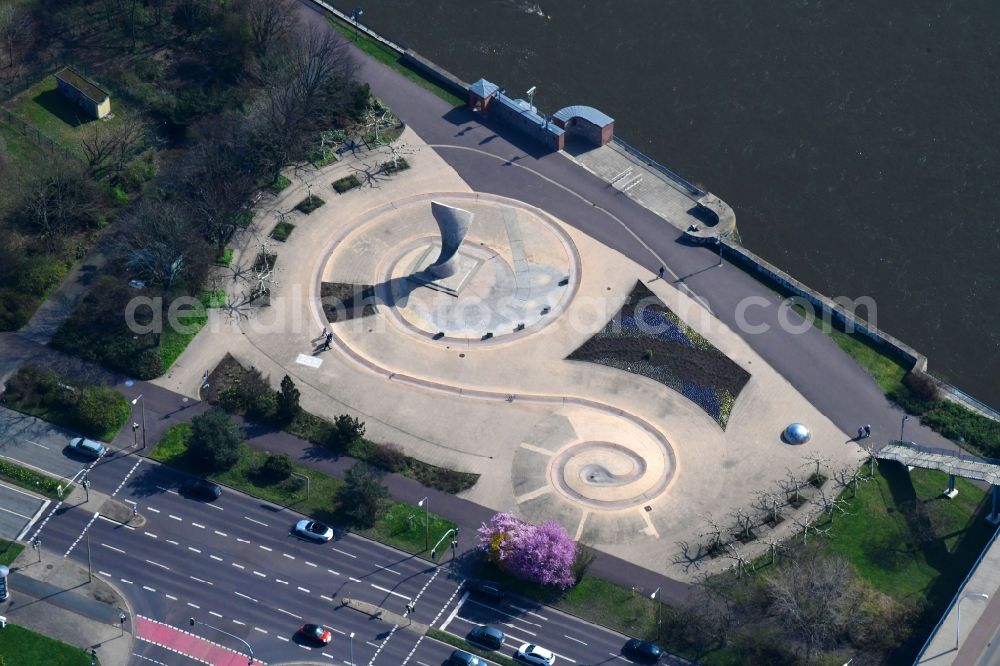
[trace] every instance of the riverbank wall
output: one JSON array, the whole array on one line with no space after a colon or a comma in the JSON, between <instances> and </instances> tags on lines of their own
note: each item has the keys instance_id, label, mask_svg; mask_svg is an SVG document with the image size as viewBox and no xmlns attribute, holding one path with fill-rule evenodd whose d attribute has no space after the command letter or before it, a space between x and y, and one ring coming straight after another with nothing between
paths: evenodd
<instances>
[{"instance_id":1,"label":"riverbank wall","mask_svg":"<svg viewBox=\"0 0 1000 666\"><path fill-rule=\"evenodd\" d=\"M703 234L690 239L696 243L716 242L723 257L780 291L808 302L824 322L828 321L862 337L883 354L900 362L908 371L929 376L939 387L941 396L985 417L1000 421L1000 411L970 396L956 387L928 374L928 358L902 341L870 324L842 304L807 286L746 248L722 236L707 238ZM464 99L468 94L469 84L410 49L384 37L322 0L310 0L315 4L348 25L399 54L404 63L422 74L448 91ZM656 165L657 177L673 182L669 186L674 187L678 184L687 188L692 196L704 196L706 192L626 143L628 157L638 165ZM674 226L674 221L664 218ZM689 231L678 227L681 232Z\"/></svg>"}]
</instances>

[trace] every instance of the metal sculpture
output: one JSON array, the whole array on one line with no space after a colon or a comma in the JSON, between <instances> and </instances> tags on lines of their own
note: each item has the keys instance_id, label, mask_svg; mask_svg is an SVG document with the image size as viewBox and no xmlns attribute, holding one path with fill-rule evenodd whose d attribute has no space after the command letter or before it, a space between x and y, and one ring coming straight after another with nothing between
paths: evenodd
<instances>
[{"instance_id":1,"label":"metal sculpture","mask_svg":"<svg viewBox=\"0 0 1000 666\"><path fill-rule=\"evenodd\" d=\"M468 231L473 219L473 213L437 202L431 202L432 213L441 233L441 250L438 258L426 268L430 274L439 279L450 277L457 272L457 253Z\"/></svg>"}]
</instances>

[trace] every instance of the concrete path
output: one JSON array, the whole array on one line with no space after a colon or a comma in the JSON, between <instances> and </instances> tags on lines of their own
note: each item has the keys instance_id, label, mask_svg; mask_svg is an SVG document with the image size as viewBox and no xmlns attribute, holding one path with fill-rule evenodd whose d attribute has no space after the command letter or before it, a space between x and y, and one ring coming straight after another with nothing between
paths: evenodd
<instances>
[{"instance_id":1,"label":"concrete path","mask_svg":"<svg viewBox=\"0 0 1000 666\"><path fill-rule=\"evenodd\" d=\"M65 320L75 309L85 295L93 281L107 262L105 257L96 250L74 268L60 285L38 309L26 325L20 329L19 333L26 338L40 344L47 344Z\"/></svg>"}]
</instances>

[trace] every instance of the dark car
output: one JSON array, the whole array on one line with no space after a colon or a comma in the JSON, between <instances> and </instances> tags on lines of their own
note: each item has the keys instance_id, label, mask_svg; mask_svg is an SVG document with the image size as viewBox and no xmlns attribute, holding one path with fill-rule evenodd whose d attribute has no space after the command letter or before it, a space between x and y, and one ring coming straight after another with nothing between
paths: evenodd
<instances>
[{"instance_id":1,"label":"dark car","mask_svg":"<svg viewBox=\"0 0 1000 666\"><path fill-rule=\"evenodd\" d=\"M650 642L637 639L630 639L624 646L622 650L623 654L635 660L647 663L654 663L658 662L663 653L662 649L658 646Z\"/></svg>"},{"instance_id":2,"label":"dark car","mask_svg":"<svg viewBox=\"0 0 1000 666\"><path fill-rule=\"evenodd\" d=\"M449 666L480 666L485 663L482 659L468 652L461 650L454 650L449 659Z\"/></svg>"},{"instance_id":3,"label":"dark car","mask_svg":"<svg viewBox=\"0 0 1000 666\"><path fill-rule=\"evenodd\" d=\"M502 600L505 596L505 592L501 585L495 582L487 580L473 580L468 583L468 587L471 592L498 602Z\"/></svg>"},{"instance_id":4,"label":"dark car","mask_svg":"<svg viewBox=\"0 0 1000 666\"><path fill-rule=\"evenodd\" d=\"M332 636L331 631L319 625L313 624L304 624L299 630L299 634L304 638L310 642L326 645L330 643Z\"/></svg>"},{"instance_id":5,"label":"dark car","mask_svg":"<svg viewBox=\"0 0 1000 666\"><path fill-rule=\"evenodd\" d=\"M192 479L185 483L181 488L181 493L185 496L202 500L207 502L211 502L219 498L222 493L221 487L217 484L206 479Z\"/></svg>"},{"instance_id":6,"label":"dark car","mask_svg":"<svg viewBox=\"0 0 1000 666\"><path fill-rule=\"evenodd\" d=\"M468 635L468 640L481 646L493 650L499 649L504 645L505 639L504 633L500 630L494 627L483 625L478 625Z\"/></svg>"}]
</instances>

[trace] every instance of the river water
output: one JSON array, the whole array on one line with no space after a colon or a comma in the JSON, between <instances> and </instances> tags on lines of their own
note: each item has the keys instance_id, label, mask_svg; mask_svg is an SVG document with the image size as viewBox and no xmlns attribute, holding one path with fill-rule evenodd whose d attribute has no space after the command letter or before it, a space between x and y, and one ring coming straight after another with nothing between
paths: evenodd
<instances>
[{"instance_id":1,"label":"river water","mask_svg":"<svg viewBox=\"0 0 1000 666\"><path fill-rule=\"evenodd\" d=\"M828 296L871 297L877 304L874 324L926 354L932 371L989 404L1000 407L1000 202L1000 3L995 0L781 0L676 2L659 0L364 0L362 22L471 82L485 76L514 94L536 85L535 104L546 114L572 104L593 105L616 119L616 134L682 175L720 196L734 208L744 245Z\"/></svg>"}]
</instances>

